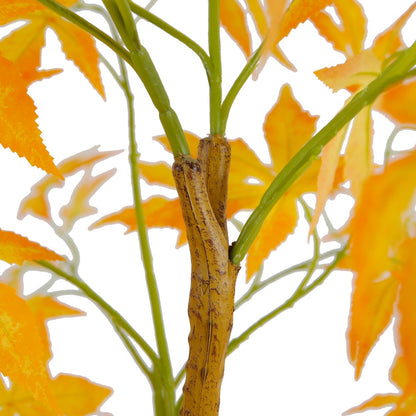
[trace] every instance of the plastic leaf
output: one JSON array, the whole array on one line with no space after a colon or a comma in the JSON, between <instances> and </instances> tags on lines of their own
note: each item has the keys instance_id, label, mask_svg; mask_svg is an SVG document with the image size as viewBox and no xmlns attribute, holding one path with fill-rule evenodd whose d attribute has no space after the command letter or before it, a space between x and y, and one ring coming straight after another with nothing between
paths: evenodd
<instances>
[{"instance_id":1,"label":"plastic leaf","mask_svg":"<svg viewBox=\"0 0 416 416\"><path fill-rule=\"evenodd\" d=\"M140 161L139 164L139 168L140 176L144 178L149 184L156 185L164 186L170 188L175 188L175 186L172 174L171 168L168 164L164 162L156 163Z\"/></svg>"},{"instance_id":2,"label":"plastic leaf","mask_svg":"<svg viewBox=\"0 0 416 416\"><path fill-rule=\"evenodd\" d=\"M220 15L221 23L230 35L240 47L247 58L251 52L250 39L250 35L244 11L239 3L235 0L220 0Z\"/></svg>"},{"instance_id":3,"label":"plastic leaf","mask_svg":"<svg viewBox=\"0 0 416 416\"><path fill-rule=\"evenodd\" d=\"M412 81L408 80L390 88L383 94L379 97L374 106L375 109L388 117L391 121L400 126L403 127L409 126L414 128L416 125L416 80L413 79Z\"/></svg>"},{"instance_id":4,"label":"plastic leaf","mask_svg":"<svg viewBox=\"0 0 416 416\"><path fill-rule=\"evenodd\" d=\"M402 363L406 370L407 374L413 375L416 374L416 305L415 301L416 285L416 238L408 238L400 248L398 256L399 266L393 273L394 277L400 282L400 286L398 295L397 310L398 318L396 327L398 335L398 340L400 347L400 353L402 357ZM416 400L416 379L412 376L408 378L406 385L400 386L406 391L412 391Z\"/></svg>"},{"instance_id":5,"label":"plastic leaf","mask_svg":"<svg viewBox=\"0 0 416 416\"><path fill-rule=\"evenodd\" d=\"M258 33L261 39L265 39L267 35L269 28L269 24L264 7L260 0L246 0L247 7L253 19ZM294 66L292 65L284 54L279 45L275 45L270 51L270 52L280 63L286 67L291 70L295 70Z\"/></svg>"},{"instance_id":6,"label":"plastic leaf","mask_svg":"<svg viewBox=\"0 0 416 416\"><path fill-rule=\"evenodd\" d=\"M57 414L61 414L56 403L50 387L50 381L44 357L48 354L44 349L44 345L41 341L38 331L37 323L30 308L25 301L15 294L13 289L1 283L0 288L0 369L3 374L9 377L12 381L21 385L26 390L32 394L34 398L44 404L47 408L55 410Z\"/></svg>"},{"instance_id":7,"label":"plastic leaf","mask_svg":"<svg viewBox=\"0 0 416 416\"><path fill-rule=\"evenodd\" d=\"M51 381L51 388L58 404L66 416L87 416L93 414L97 414L99 408L112 392L111 388L94 383L87 379L82 377L68 374L61 374ZM5 416L11 416L15 414L30 416L53 416L57 415L35 400L29 395L17 384L13 383L10 390L0 386L0 415Z\"/></svg>"},{"instance_id":8,"label":"plastic leaf","mask_svg":"<svg viewBox=\"0 0 416 416\"><path fill-rule=\"evenodd\" d=\"M288 8L285 13L279 28L279 38L282 38L288 35L291 30L295 28L301 23L305 22L307 19L311 18L319 12L324 9L328 6L334 3L334 0L293 0Z\"/></svg>"},{"instance_id":9,"label":"plastic leaf","mask_svg":"<svg viewBox=\"0 0 416 416\"><path fill-rule=\"evenodd\" d=\"M154 196L143 202L143 208L145 216L146 225L149 227L168 227L177 229L179 232L177 246L183 245L186 241L186 232L181 210L179 199L170 199L160 196ZM90 226L90 229L95 229L105 225L114 224L118 223L125 226L127 229L126 233L132 232L136 230L137 226L134 208L132 207L126 207L118 212L105 216Z\"/></svg>"},{"instance_id":10,"label":"plastic leaf","mask_svg":"<svg viewBox=\"0 0 416 416\"><path fill-rule=\"evenodd\" d=\"M313 15L310 19L323 37L332 44L335 49L343 53L348 57L358 54L363 48L366 32L366 25L367 21L361 5L355 0L335 0L334 6L340 20L340 24L335 23L333 19L326 11L322 11Z\"/></svg>"},{"instance_id":11,"label":"plastic leaf","mask_svg":"<svg viewBox=\"0 0 416 416\"><path fill-rule=\"evenodd\" d=\"M53 381L52 388L59 404L66 416L85 416L97 412L98 409L102 404L112 393L112 389L111 388L94 383L85 378L67 374L61 374Z\"/></svg>"},{"instance_id":12,"label":"plastic leaf","mask_svg":"<svg viewBox=\"0 0 416 416\"><path fill-rule=\"evenodd\" d=\"M83 311L64 304L55 299L50 296L45 296L35 295L27 298L26 301L33 313L39 329L39 335L44 347L43 350L47 354L45 358L47 361L52 357L49 351L50 345L46 323L48 320L60 318L86 315Z\"/></svg>"},{"instance_id":13,"label":"plastic leaf","mask_svg":"<svg viewBox=\"0 0 416 416\"><path fill-rule=\"evenodd\" d=\"M68 59L72 60L75 64L86 77L102 97L105 98L104 88L102 83L99 68L99 56L96 48L94 39L87 33L73 24L63 19L55 19L48 22L57 35L62 44L63 51Z\"/></svg>"},{"instance_id":14,"label":"plastic leaf","mask_svg":"<svg viewBox=\"0 0 416 416\"><path fill-rule=\"evenodd\" d=\"M371 108L366 107L354 118L349 136L345 154L345 165L344 169L346 178L350 179L350 188L353 197L358 198L360 194L364 182L373 170L373 156L372 152L373 138L373 125L371 115Z\"/></svg>"},{"instance_id":15,"label":"plastic leaf","mask_svg":"<svg viewBox=\"0 0 416 416\"><path fill-rule=\"evenodd\" d=\"M99 210L89 204L89 200L104 183L113 176L117 169L113 169L92 177L88 169L84 174L74 191L73 191L71 199L69 203L61 208L59 214L63 221L64 228L69 232L77 220L84 217L95 214Z\"/></svg>"},{"instance_id":16,"label":"plastic leaf","mask_svg":"<svg viewBox=\"0 0 416 416\"><path fill-rule=\"evenodd\" d=\"M321 156L321 167L319 171L317 182L317 188L316 203L314 212L310 227L309 235L312 234L318 222L319 218L322 213L327 200L333 190L336 179L336 175L340 164L340 154L342 146L348 128L348 124L323 148Z\"/></svg>"},{"instance_id":17,"label":"plastic leaf","mask_svg":"<svg viewBox=\"0 0 416 416\"><path fill-rule=\"evenodd\" d=\"M396 402L399 395L395 394L379 394L374 396L370 399L355 407L354 407L343 413L343 416L351 415L356 413L379 408L392 405Z\"/></svg>"},{"instance_id":18,"label":"plastic leaf","mask_svg":"<svg viewBox=\"0 0 416 416\"><path fill-rule=\"evenodd\" d=\"M264 125L264 132L271 156L272 162L269 170L273 178L286 164L291 158L311 137L314 131L317 118L304 111L295 99L289 86L286 85L282 87L278 101L266 117ZM291 188L281 199L266 219L267 225L263 226L256 239L248 252L247 261L247 277L250 278L269 254L294 231L298 218L295 201L302 193L315 191L318 171L318 164L314 163L309 169ZM254 185L253 190L258 191L258 201L269 183L267 183L262 187ZM230 189L230 199L234 192Z\"/></svg>"},{"instance_id":19,"label":"plastic leaf","mask_svg":"<svg viewBox=\"0 0 416 416\"><path fill-rule=\"evenodd\" d=\"M33 76L35 69L39 66L40 58L38 54L40 54L39 40L44 37L45 30L50 27L55 31L62 44L62 47L67 58L73 60L76 65L102 97L104 98L104 90L100 76L98 54L94 40L90 35L76 26L57 15L52 11L45 7L40 5L34 0L24 2L26 6L19 9L19 13L11 12L16 2L13 0L3 0L0 10L0 17L4 12L4 23L10 23L18 18L30 21L22 28L16 29L10 36L15 37L12 41L7 37L0 41L0 46L3 42L7 43L14 42L15 50L20 50L26 52L24 57L26 68L29 68L29 79L40 79ZM60 3L67 7L74 5L77 0L61 0ZM22 35L19 31L24 31L26 35L29 31L32 35L32 37ZM21 43L15 43L19 39ZM36 36L36 28L38 32ZM31 27L33 24L35 28Z\"/></svg>"},{"instance_id":20,"label":"plastic leaf","mask_svg":"<svg viewBox=\"0 0 416 416\"><path fill-rule=\"evenodd\" d=\"M0 144L28 160L31 165L38 167L61 178L63 177L55 165L42 140L39 129L36 123L36 108L33 101L26 91L26 85L18 70L13 63L0 56L0 129L2 133L0 139Z\"/></svg>"},{"instance_id":21,"label":"plastic leaf","mask_svg":"<svg viewBox=\"0 0 416 416\"><path fill-rule=\"evenodd\" d=\"M34 12L44 7L39 3L33 0L8 0L6 1L2 1L0 5L0 25L3 25L20 18L28 13Z\"/></svg>"},{"instance_id":22,"label":"plastic leaf","mask_svg":"<svg viewBox=\"0 0 416 416\"><path fill-rule=\"evenodd\" d=\"M34 20L30 23L12 32L6 37L0 40L0 54L7 59L14 63L17 69L20 73L26 85L27 86L33 82L56 74L61 72L61 69L43 70L37 70L40 66L41 51L45 43L45 39L44 24L42 20Z\"/></svg>"},{"instance_id":23,"label":"plastic leaf","mask_svg":"<svg viewBox=\"0 0 416 416\"><path fill-rule=\"evenodd\" d=\"M387 166L384 172L370 176L364 184L360 199L358 199L351 225L351 264L356 273L354 280L348 337L349 341L349 356L356 370L356 376L359 377L366 358L389 322L392 311L397 284L389 275L388 271L394 269L395 262L394 257L406 233L405 226L407 211L410 207L416 190L416 152L406 157L393 162Z\"/></svg>"},{"instance_id":24,"label":"plastic leaf","mask_svg":"<svg viewBox=\"0 0 416 416\"><path fill-rule=\"evenodd\" d=\"M48 197L49 191L53 188L60 188L65 184L50 176L46 176L32 186L30 193L22 200L19 209L18 218L23 218L28 214L46 221L52 222ZM68 177L82 170L92 169L96 164L108 158L121 153L121 151L106 151L102 152L98 150L100 146L95 146L87 150L74 155L60 162L58 166L64 177Z\"/></svg>"},{"instance_id":25,"label":"plastic leaf","mask_svg":"<svg viewBox=\"0 0 416 416\"><path fill-rule=\"evenodd\" d=\"M380 71L382 66L382 61L379 60L372 50L366 50L347 59L344 63L331 67L318 70L314 72L316 76L335 92L345 88L350 92L354 92L367 85L376 78Z\"/></svg>"},{"instance_id":26,"label":"plastic leaf","mask_svg":"<svg viewBox=\"0 0 416 416\"><path fill-rule=\"evenodd\" d=\"M33 242L22 236L9 231L0 230L0 259L9 263L15 263L21 265L24 261L45 260L53 261L60 260L65 260L63 257L37 243Z\"/></svg>"},{"instance_id":27,"label":"plastic leaf","mask_svg":"<svg viewBox=\"0 0 416 416\"><path fill-rule=\"evenodd\" d=\"M416 3L412 4L408 10L404 13L386 30L378 36L376 38L373 43L372 49L377 56L382 61L390 56L399 50L406 48L406 45L403 40L401 36L401 31L408 20L413 13L416 9Z\"/></svg>"}]
</instances>

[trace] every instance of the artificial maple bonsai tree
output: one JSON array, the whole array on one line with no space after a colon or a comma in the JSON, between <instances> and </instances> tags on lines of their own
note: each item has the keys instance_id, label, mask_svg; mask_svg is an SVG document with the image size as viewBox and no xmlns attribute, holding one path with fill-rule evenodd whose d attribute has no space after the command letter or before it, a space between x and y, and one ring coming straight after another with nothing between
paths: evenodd
<instances>
[{"instance_id":1,"label":"artificial maple bonsai tree","mask_svg":"<svg viewBox=\"0 0 416 416\"><path fill-rule=\"evenodd\" d=\"M368 354L392 319L396 317L397 354L391 370L391 380L397 387L398 393L377 395L347 413L391 405L390 415L411 415L416 413L416 367L415 276L414 199L416 191L416 150L392 152L392 143L399 130L416 126L416 42L408 48L400 34L416 7L415 3L365 49L366 15L357 0L265 0L208 0L208 51L146 8L129 0L105 0L95 3L72 0L1 0L0 5L0 24L7 25L22 20L26 23L10 31L0 42L0 143L47 173L22 201L18 216L33 216L47 223L66 245L71 255L63 256L9 230L0 230L0 259L12 265L3 272L0 288L0 370L7 379L0 388L0 405L2 414L84 416L96 412L112 390L75 375L62 374L52 377L47 366L51 356L46 320L83 313L57 299L66 292L54 290L54 283L60 279L70 283L78 292L99 306L152 387L155 415L218 415L225 359L260 327L322 284L335 269L347 269L355 273L348 333L348 354L359 378ZM36 122L36 108L26 89L34 82L55 75L59 70L39 70L46 28L55 31L67 58L73 61L101 96L105 95L98 64L102 62L125 94L128 110L128 135L133 203L92 223L91 230L119 222L138 234L155 333L156 349L116 310L80 277L81 254L71 235L75 222L96 212L89 199L114 173L113 169L94 175L93 170L97 164L118 154L118 150L83 149L56 165L43 144ZM302 108L288 83L282 86L277 102L265 116L264 133L272 163L264 164L242 139L226 139L227 120L236 97L253 72L258 76L272 57L292 71L293 67L278 44L305 20L310 20L324 39L345 56L345 63L315 71L316 76L334 91L344 89L351 94L342 110L317 132L317 118ZM183 129L149 53L142 44L136 18L144 19L191 49L200 58L209 83L210 134L204 139ZM179 230L178 245L189 245L192 267L189 302L189 359L174 376L147 231L148 227L173 227ZM156 138L173 156L171 165L141 161L135 135L134 94L129 82L132 77L139 77L158 112L165 135ZM303 279L290 297L230 341L234 311L269 285L296 272L303 272ZM298 202L309 221L314 250L311 258L267 278L262 275L262 264L294 231L299 219ZM246 56L247 62L226 94L222 92L221 24ZM396 126L386 145L383 164L373 162L373 112L385 114ZM333 227L325 209L326 200L346 193L356 201L349 220L340 230ZM59 207L60 226L51 211L50 190L65 186L65 178L78 177L69 202ZM177 198L153 196L143 202L138 179L177 190ZM31 294L24 293L23 276L37 270L49 272L50 280ZM235 301L235 285L241 263L246 256L247 291ZM117 68L97 51L96 39L110 48L117 58ZM100 28L81 16L85 10L105 18L106 28ZM327 222L327 235L319 235L316 226L321 215ZM322 251L320 243L324 238L335 242L335 249ZM239 229L238 239L230 245L228 227ZM235 215L248 209L251 213L244 225ZM304 194L316 194L315 206L305 202ZM261 38L256 49L251 46L257 35ZM330 13L336 12L338 24Z\"/></svg>"}]
</instances>

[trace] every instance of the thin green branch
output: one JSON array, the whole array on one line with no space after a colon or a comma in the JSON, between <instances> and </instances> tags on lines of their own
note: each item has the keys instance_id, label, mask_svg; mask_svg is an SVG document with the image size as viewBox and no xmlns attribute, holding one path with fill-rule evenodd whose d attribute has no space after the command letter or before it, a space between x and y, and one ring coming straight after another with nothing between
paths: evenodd
<instances>
[{"instance_id":1,"label":"thin green branch","mask_svg":"<svg viewBox=\"0 0 416 416\"><path fill-rule=\"evenodd\" d=\"M334 260L320 276L312 283L308 286L304 286L302 281L291 297L281 305L262 317L237 337L230 341L227 352L227 356L234 351L254 333L258 329L265 324L284 311L292 307L301 299L317 287L322 284L334 269L345 254L347 248L347 244L343 249L339 250Z\"/></svg>"},{"instance_id":2,"label":"thin green branch","mask_svg":"<svg viewBox=\"0 0 416 416\"><path fill-rule=\"evenodd\" d=\"M124 330L144 351L155 366L159 366L159 358L150 346L134 329L125 319L124 317L102 298L89 286L84 281L77 277L71 275L60 269L47 261L40 260L37 263L59 276L81 290L85 294L87 298L93 301L104 313L111 322Z\"/></svg>"},{"instance_id":3,"label":"thin green branch","mask_svg":"<svg viewBox=\"0 0 416 416\"><path fill-rule=\"evenodd\" d=\"M390 86L409 76L409 72L416 63L416 41L411 47L400 53L397 59L392 63L373 81L365 88L354 96L351 100L332 120L308 141L288 163L276 177L264 194L258 206L251 214L237 240L231 249L230 256L231 261L237 265L241 262L261 228L266 217L276 203L289 188L319 155L322 149L336 134L347 123L351 120L365 107L373 102L381 92Z\"/></svg>"},{"instance_id":4,"label":"thin green branch","mask_svg":"<svg viewBox=\"0 0 416 416\"><path fill-rule=\"evenodd\" d=\"M126 87L125 91L128 102L130 154L129 156L131 171L131 176L137 227L141 250L143 264L145 269L145 274L154 325L156 340L160 357L162 382L166 390L165 401L166 409L173 409L175 401L175 393L172 369L163 319L160 299L156 279L154 274L152 256L148 238L140 191L138 161L138 152L135 137L133 96L131 95L126 78L125 79Z\"/></svg>"},{"instance_id":5,"label":"thin green branch","mask_svg":"<svg viewBox=\"0 0 416 416\"><path fill-rule=\"evenodd\" d=\"M153 375L151 369L147 366L145 362L142 358L129 338L121 328L117 326L114 326L115 331L116 331L123 343L126 348L129 352L135 362L142 371L150 381L152 381Z\"/></svg>"},{"instance_id":6,"label":"thin green branch","mask_svg":"<svg viewBox=\"0 0 416 416\"><path fill-rule=\"evenodd\" d=\"M222 73L221 52L220 29L220 0L208 0L208 35L209 53L212 66L212 75L210 79L210 131L211 135L221 134L221 113L222 91Z\"/></svg>"},{"instance_id":7,"label":"thin green branch","mask_svg":"<svg viewBox=\"0 0 416 416\"><path fill-rule=\"evenodd\" d=\"M388 138L385 149L384 156L384 164L387 165L392 154L392 148L393 142L395 138L400 131L400 129L396 127L392 130L392 131Z\"/></svg>"},{"instance_id":8,"label":"thin green branch","mask_svg":"<svg viewBox=\"0 0 416 416\"><path fill-rule=\"evenodd\" d=\"M140 17L159 28L168 34L182 43L194 52L195 52L202 62L208 77L210 80L212 71L210 58L203 48L190 38L183 33L178 30L170 25L162 19L158 17L146 9L136 4L132 1L129 1L130 6L132 11Z\"/></svg>"},{"instance_id":9,"label":"thin green branch","mask_svg":"<svg viewBox=\"0 0 416 416\"><path fill-rule=\"evenodd\" d=\"M135 24L128 4L128 0L103 0L104 3L114 22L121 37L130 51L131 65L141 80L149 95L155 107L158 111L160 120L170 143L174 156L185 155L190 153L188 145L183 130L176 113L171 107L169 98L152 60L146 49L140 43Z\"/></svg>"},{"instance_id":10,"label":"thin green branch","mask_svg":"<svg viewBox=\"0 0 416 416\"><path fill-rule=\"evenodd\" d=\"M254 281L246 293L241 296L235 303L235 311L239 308L256 294L268 286L280 280L285 277L294 273L303 271L310 268L311 260L307 260L290 267L277 273L270 277L262 281ZM319 262L327 259L337 254L339 250L331 250L320 255L318 259ZM327 267L323 265L319 268Z\"/></svg>"},{"instance_id":11,"label":"thin green branch","mask_svg":"<svg viewBox=\"0 0 416 416\"><path fill-rule=\"evenodd\" d=\"M156 341L160 358L160 369L161 373L159 376L155 375L154 378L160 377L161 386L163 393L163 405L165 414L169 415L174 408L175 398L175 393L173 375L164 323L163 318L159 292L153 266L153 262L142 203L139 178L138 159L139 154L137 147L135 131L135 122L134 99L130 86L127 70L124 63L120 60L120 67L123 91L127 100L128 118L129 144L129 159L136 220L142 260L145 271L145 276L151 309ZM130 27L127 31L131 41L131 48L140 47L135 26L134 29ZM127 12L124 8L123 21L129 19L125 15ZM130 24L134 24L131 16ZM117 2L123 4L123 0ZM158 385L154 385L156 391Z\"/></svg>"},{"instance_id":12,"label":"thin green branch","mask_svg":"<svg viewBox=\"0 0 416 416\"><path fill-rule=\"evenodd\" d=\"M123 59L130 64L131 60L128 51L113 39L94 25L89 22L71 10L60 4L54 0L35 0L52 10L59 15L64 18L73 23L77 26L84 30L100 41L106 45L111 49L119 56Z\"/></svg>"},{"instance_id":13,"label":"thin green branch","mask_svg":"<svg viewBox=\"0 0 416 416\"><path fill-rule=\"evenodd\" d=\"M263 49L263 43L262 43L248 61L231 87L224 100L222 104L221 111L221 125L220 130L222 135L225 135L226 126L231 108L238 94L250 76L253 72L261 56Z\"/></svg>"}]
</instances>

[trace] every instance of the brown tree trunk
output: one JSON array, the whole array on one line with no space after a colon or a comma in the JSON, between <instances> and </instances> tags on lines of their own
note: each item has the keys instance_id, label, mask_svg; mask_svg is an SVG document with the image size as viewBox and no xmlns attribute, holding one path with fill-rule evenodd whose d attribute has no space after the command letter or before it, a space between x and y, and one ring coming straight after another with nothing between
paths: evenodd
<instances>
[{"instance_id":1,"label":"brown tree trunk","mask_svg":"<svg viewBox=\"0 0 416 416\"><path fill-rule=\"evenodd\" d=\"M191 284L188 311L190 323L189 346L189 356L186 368L186 379L183 391L183 404L181 410L181 416L218 416L220 397L220 390L223 376L226 353L233 320L235 283L239 268L229 262L229 248L226 221L227 184L230 159L230 148L225 139L219 136L214 136L200 141L197 161L188 156L177 157L173 166L173 173L178 191L186 227L192 265Z\"/></svg>"}]
</instances>

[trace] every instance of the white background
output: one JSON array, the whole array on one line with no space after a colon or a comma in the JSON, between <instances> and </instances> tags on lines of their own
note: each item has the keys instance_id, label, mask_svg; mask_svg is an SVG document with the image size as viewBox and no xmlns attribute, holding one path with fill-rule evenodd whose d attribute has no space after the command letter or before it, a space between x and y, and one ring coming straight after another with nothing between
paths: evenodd
<instances>
[{"instance_id":1,"label":"white background","mask_svg":"<svg viewBox=\"0 0 416 416\"><path fill-rule=\"evenodd\" d=\"M353 369L347 359L345 334L347 325L352 276L347 273L334 273L324 285L256 333L227 359L220 415L306 415L335 416L375 394L394 391L387 378L394 351L392 331L387 331L371 355L360 381L354 382ZM99 144L102 150L127 149L126 106L122 94L104 66L102 72L108 101L103 101L74 66L65 60L54 34L48 31L48 45L43 56L43 67L48 68L65 67L65 73L32 85L30 92L38 108L39 122L45 144L57 162L73 154ZM82 254L80 275L103 297L122 313L154 345L151 319L136 234L124 235L124 227L113 226L87 232L88 225L102 216L132 203L126 152L97 166L96 173L118 166L118 172L92 199L100 213L77 222L73 234ZM347 95L343 92L334 95L315 78L312 71L342 62L344 58L318 37L312 26L306 22L282 42L283 49L298 71L292 73L271 60L256 82L249 81L238 98L231 113L227 133L230 139L243 137L265 162L269 161L262 131L264 116L276 101L282 83L291 83L295 96L312 115L320 115L319 128L331 118L342 105ZM101 409L117 416L152 415L151 393L147 383L100 312L86 300L66 297L66 301L88 311L88 317L56 320L50 323L54 357L51 363L52 373L73 372L114 388L114 393ZM150 52L184 128L202 136L209 132L207 84L202 65L193 53L151 25L140 21L139 30L142 42ZM175 251L176 230L150 230L155 266L175 373L187 358L187 297L189 289L189 258L186 247ZM20 233L62 254L68 254L66 247L43 222L27 217L20 222L16 218L19 204L43 173L7 150L1 149L0 154L0 228ZM206 0L159 0L153 11L206 47ZM139 82L131 82L136 95L137 137L142 160L172 160L151 137L163 133L157 115ZM236 313L233 335L237 335L260 316L283 302L299 282L299 276L291 276L272 287ZM307 229L302 214L299 229L266 264L265 277L309 257L311 250L306 241ZM412 0L361 1L369 18L369 47L373 38L405 11ZM226 92L245 62L243 55L223 32L224 88ZM382 116L376 116L376 142L382 147L393 127ZM68 178L66 188L52 193L56 202L67 200L75 178ZM343 200L333 209L344 219L351 207L350 200ZM407 26L404 36L409 43L415 39L415 18ZM237 296L246 289L244 267L238 280ZM156 191L143 183L143 196L147 197ZM44 278L34 274L29 283L35 287ZM100 45L100 50L111 59L112 53ZM386 411L373 411L367 415L382 415ZM0 262L1 271L8 266Z\"/></svg>"}]
</instances>

